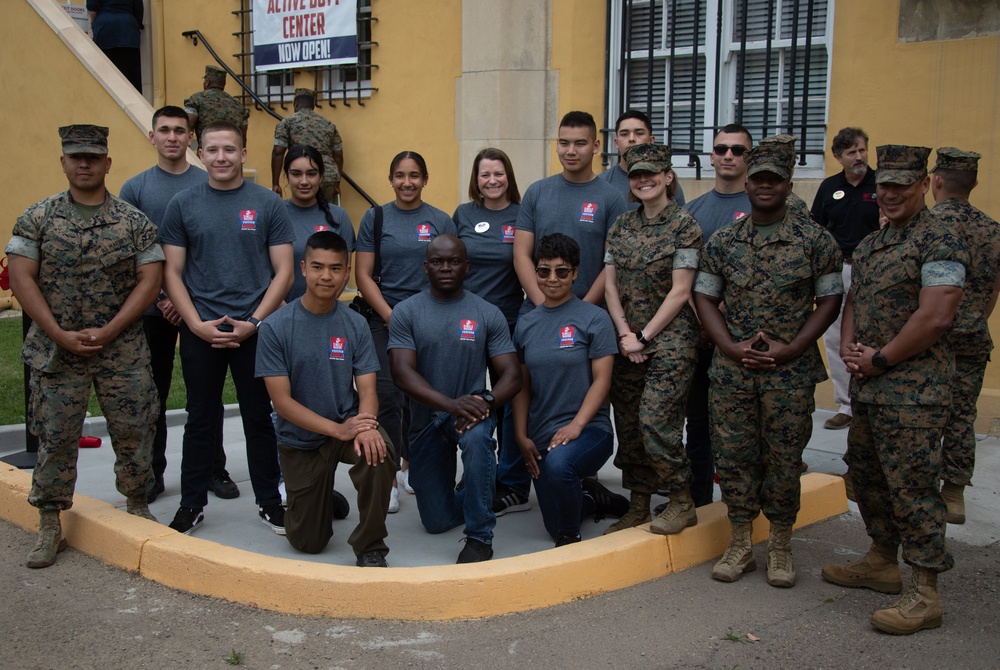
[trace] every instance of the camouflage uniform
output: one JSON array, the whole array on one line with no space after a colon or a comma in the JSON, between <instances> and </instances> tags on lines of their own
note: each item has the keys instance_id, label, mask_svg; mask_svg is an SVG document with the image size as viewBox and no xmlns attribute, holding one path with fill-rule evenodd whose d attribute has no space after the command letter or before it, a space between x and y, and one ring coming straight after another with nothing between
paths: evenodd
<instances>
[{"instance_id":1,"label":"camouflage uniform","mask_svg":"<svg viewBox=\"0 0 1000 670\"><path fill-rule=\"evenodd\" d=\"M239 129L248 122L249 110L233 97L220 88L209 88L193 94L183 102L186 113L197 115L197 121L194 130L200 144L203 129L208 125L217 121L225 121L231 123Z\"/></svg>"},{"instance_id":2,"label":"camouflage uniform","mask_svg":"<svg viewBox=\"0 0 1000 670\"><path fill-rule=\"evenodd\" d=\"M31 402L28 426L41 442L28 503L44 510L60 510L72 507L79 439L92 383L105 416L115 455L116 488L125 496L143 495L152 483L151 450L157 413L157 399L140 319L133 322L92 358L79 357L56 345L37 324L33 324L26 337L21 357L31 369ZM88 221L82 220L68 191L46 199L28 208L15 224L6 252L37 260L40 264L37 283L60 328L73 331L103 326L117 314L136 285L135 267L163 260L155 226L139 211L108 193L103 207Z\"/></svg>"},{"instance_id":3,"label":"camouflage uniform","mask_svg":"<svg viewBox=\"0 0 1000 670\"><path fill-rule=\"evenodd\" d=\"M949 339L955 361L955 373L952 379L952 402L949 420L944 431L941 479L947 482L964 486L970 484L974 469L976 443L974 425L977 414L977 401L982 387L985 369L993 346L989 331L986 312L1000 265L1000 226L991 218L970 204L967 199L952 198L937 203L932 212L945 223L948 230L962 239L967 245L970 257L963 297L949 333ZM937 168L976 171L979 154L947 148L938 149Z\"/></svg>"},{"instance_id":4,"label":"camouflage uniform","mask_svg":"<svg viewBox=\"0 0 1000 670\"><path fill-rule=\"evenodd\" d=\"M718 476L731 523L750 523L762 510L773 525L792 526L799 510L801 455L811 435L815 384L828 378L817 345L813 342L801 356L770 371L750 370L716 349L710 370L710 416ZM765 241L748 215L725 227L709 238L693 291L723 300L727 327L733 342L747 341L759 332L787 344L794 339L812 314L815 298L843 294L841 253L831 234L789 208L783 220ZM771 163L764 169L778 173L776 166L785 165L784 179L790 177L794 154L787 148L763 143L747 156L747 160ZM760 157L774 151L775 159Z\"/></svg>"},{"instance_id":5,"label":"camouflage uniform","mask_svg":"<svg viewBox=\"0 0 1000 670\"><path fill-rule=\"evenodd\" d=\"M786 202L786 206L788 210L801 218L809 219L811 216L809 208L803 199L793 192L789 192ZM794 152L794 146L797 140L795 136L788 134L780 134L771 137L762 139L759 143L763 145L773 144L788 145ZM792 174L794 173L794 169L792 169Z\"/></svg>"},{"instance_id":6,"label":"camouflage uniform","mask_svg":"<svg viewBox=\"0 0 1000 670\"><path fill-rule=\"evenodd\" d=\"M851 381L851 396L854 415L848 438L847 462L868 535L879 545L902 546L904 560L909 564L939 572L952 568L954 561L945 544L945 507L938 489L941 464L941 435L949 414L951 390L944 380L953 379L954 364L946 336L934 344L879 375ZM944 227L939 219L924 208L902 227L889 226L865 238L853 252L854 278L851 292L855 342L879 349L895 338L918 308L922 287L962 286L969 257L966 245ZM924 171L930 149L892 145L879 147L879 183L905 178L892 171L895 166L919 164L922 156Z\"/></svg>"},{"instance_id":7,"label":"camouflage uniform","mask_svg":"<svg viewBox=\"0 0 1000 670\"><path fill-rule=\"evenodd\" d=\"M340 182L340 175L333 154L342 150L342 141L335 125L312 109L306 108L296 112L279 122L275 129L274 138L274 146L287 147L299 144L311 146L319 151L324 163L324 177L321 185L329 203L334 201L335 191Z\"/></svg>"},{"instance_id":8,"label":"camouflage uniform","mask_svg":"<svg viewBox=\"0 0 1000 670\"><path fill-rule=\"evenodd\" d=\"M637 493L649 494L662 490L673 491L690 488L691 468L683 445L683 431L686 399L695 363L698 326L691 306L686 303L664 330L651 340L643 351L650 357L643 364L635 364L620 354L616 356L612 380L611 395L619 444L614 463L622 472L623 487ZM693 217L671 200L665 209L652 220L646 220L641 208L621 215L609 230L606 262L614 265L621 304L628 323L639 329L651 320L672 287L672 271L676 269L697 269L699 251L703 243L701 230Z\"/></svg>"}]
</instances>

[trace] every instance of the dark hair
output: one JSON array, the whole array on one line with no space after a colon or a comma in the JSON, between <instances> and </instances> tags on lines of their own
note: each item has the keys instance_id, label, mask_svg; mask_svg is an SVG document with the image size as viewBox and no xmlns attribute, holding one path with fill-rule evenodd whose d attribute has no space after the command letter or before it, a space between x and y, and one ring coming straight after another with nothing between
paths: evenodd
<instances>
[{"instance_id":1,"label":"dark hair","mask_svg":"<svg viewBox=\"0 0 1000 670\"><path fill-rule=\"evenodd\" d=\"M839 158L843 151L853 146L859 138L863 138L866 146L869 140L869 136L861 128L851 127L847 127L840 130L832 140L831 150L835 158Z\"/></svg>"},{"instance_id":2,"label":"dark hair","mask_svg":"<svg viewBox=\"0 0 1000 670\"><path fill-rule=\"evenodd\" d=\"M629 119L636 119L643 123L649 133L653 134L652 124L650 118L643 112L636 110L627 110L618 117L615 124L615 133L617 133L622 122Z\"/></svg>"},{"instance_id":3,"label":"dark hair","mask_svg":"<svg viewBox=\"0 0 1000 670\"><path fill-rule=\"evenodd\" d=\"M671 167L670 169L662 171L673 175L673 179L667 185L665 191L667 198L672 201L677 193L678 187L678 177ZM638 198L634 194L630 187L627 197L628 202L632 203L639 202Z\"/></svg>"},{"instance_id":4,"label":"dark hair","mask_svg":"<svg viewBox=\"0 0 1000 670\"><path fill-rule=\"evenodd\" d=\"M724 126L717 131L716 135L723 133L732 134L740 133L744 134L748 137L750 146L746 147L751 150L753 143L753 136L747 128L740 124L732 123Z\"/></svg>"},{"instance_id":5,"label":"dark hair","mask_svg":"<svg viewBox=\"0 0 1000 670\"><path fill-rule=\"evenodd\" d=\"M933 175L942 179L946 190L950 193L963 194L966 198L977 184L978 174L978 170L969 171L938 168L934 170Z\"/></svg>"},{"instance_id":6,"label":"dark hair","mask_svg":"<svg viewBox=\"0 0 1000 670\"><path fill-rule=\"evenodd\" d=\"M202 129L199 140L200 144L204 144L203 137L211 132L229 131L233 132L238 136L240 149L244 148L244 140L242 132L239 127L227 121L222 120L218 120L210 123Z\"/></svg>"},{"instance_id":7,"label":"dark hair","mask_svg":"<svg viewBox=\"0 0 1000 670\"><path fill-rule=\"evenodd\" d=\"M414 160L417 164L421 174L424 179L428 179L428 172L424 158L420 154L413 151L402 151L393 158L390 164L389 178L391 179L394 172L402 160L409 159Z\"/></svg>"},{"instance_id":8,"label":"dark hair","mask_svg":"<svg viewBox=\"0 0 1000 670\"><path fill-rule=\"evenodd\" d=\"M317 149L308 145L299 144L291 146L284 158L283 170L287 179L291 163L300 158L307 158L318 170L322 179L325 174L325 165L321 154ZM320 211L322 211L331 230L339 230L339 225L334 219L324 192L322 186L317 192L316 196Z\"/></svg>"},{"instance_id":9,"label":"dark hair","mask_svg":"<svg viewBox=\"0 0 1000 670\"><path fill-rule=\"evenodd\" d=\"M552 233L541 238L534 256L534 262L536 266L541 260L559 258L565 261L573 268L578 267L580 262L580 246L573 238L561 233Z\"/></svg>"},{"instance_id":10,"label":"dark hair","mask_svg":"<svg viewBox=\"0 0 1000 670\"><path fill-rule=\"evenodd\" d=\"M296 110L302 108L306 108L311 109L315 108L315 98L311 95L300 95L293 98L293 106Z\"/></svg>"},{"instance_id":11,"label":"dark hair","mask_svg":"<svg viewBox=\"0 0 1000 670\"><path fill-rule=\"evenodd\" d=\"M558 127L568 127L575 128L582 127L589 128L593 133L596 138L597 128L596 123L593 117L590 113L582 111L570 111L563 116Z\"/></svg>"},{"instance_id":12,"label":"dark hair","mask_svg":"<svg viewBox=\"0 0 1000 670\"><path fill-rule=\"evenodd\" d=\"M497 160L503 163L508 182L507 195L511 202L517 204L521 203L521 196L516 181L511 161L505 152L497 148L489 147L480 151L475 157L472 169L469 188L469 199L480 206L484 206L484 198L479 190L478 181L478 170L482 160Z\"/></svg>"},{"instance_id":13,"label":"dark hair","mask_svg":"<svg viewBox=\"0 0 1000 670\"><path fill-rule=\"evenodd\" d=\"M339 235L332 231L320 231L311 235L306 242L304 256L308 254L308 250L327 250L342 254L346 262L349 257L349 251L345 240Z\"/></svg>"},{"instance_id":14,"label":"dark hair","mask_svg":"<svg viewBox=\"0 0 1000 670\"><path fill-rule=\"evenodd\" d=\"M170 105L159 108L155 111L152 118L152 125L155 129L157 122L161 117L176 118L183 119L186 127L190 130L189 117L183 108L177 106Z\"/></svg>"}]
</instances>

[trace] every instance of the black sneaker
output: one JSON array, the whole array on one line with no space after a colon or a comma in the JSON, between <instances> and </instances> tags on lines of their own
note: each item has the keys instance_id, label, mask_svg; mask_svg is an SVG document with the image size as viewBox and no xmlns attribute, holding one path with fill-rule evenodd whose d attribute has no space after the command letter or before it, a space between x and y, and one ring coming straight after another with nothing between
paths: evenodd
<instances>
[{"instance_id":1,"label":"black sneaker","mask_svg":"<svg viewBox=\"0 0 1000 670\"><path fill-rule=\"evenodd\" d=\"M231 479L227 471L224 470L220 473L213 473L209 483L209 490L215 494L219 499L233 499L239 497L240 493L239 489L235 482Z\"/></svg>"},{"instance_id":2,"label":"black sneaker","mask_svg":"<svg viewBox=\"0 0 1000 670\"><path fill-rule=\"evenodd\" d=\"M558 538L555 542L555 547L560 547L572 544L581 542L581 536L579 535L571 536L567 535L563 535Z\"/></svg>"},{"instance_id":3,"label":"black sneaker","mask_svg":"<svg viewBox=\"0 0 1000 670\"><path fill-rule=\"evenodd\" d=\"M607 517L621 518L628 512L630 503L628 498L611 491L594 479L585 477L582 481L583 491L594 499L595 505L594 520L600 521Z\"/></svg>"},{"instance_id":4,"label":"black sneaker","mask_svg":"<svg viewBox=\"0 0 1000 670\"><path fill-rule=\"evenodd\" d=\"M165 492L165 485L162 478L156 479L153 485L146 495L147 504L153 503L157 498L159 494Z\"/></svg>"},{"instance_id":5,"label":"black sneaker","mask_svg":"<svg viewBox=\"0 0 1000 670\"><path fill-rule=\"evenodd\" d=\"M180 507L176 513L174 519L169 525L170 528L184 534L189 534L203 523L204 519L203 509L199 509Z\"/></svg>"},{"instance_id":6,"label":"black sneaker","mask_svg":"<svg viewBox=\"0 0 1000 670\"><path fill-rule=\"evenodd\" d=\"M499 517L508 513L525 511L530 510L532 506L527 497L517 492L506 489L501 489L496 491L493 502L493 511L495 516Z\"/></svg>"},{"instance_id":7,"label":"black sneaker","mask_svg":"<svg viewBox=\"0 0 1000 670\"><path fill-rule=\"evenodd\" d=\"M492 546L470 537L465 538L465 545L460 553L456 562L458 564L480 562L490 560L493 556L493 551Z\"/></svg>"},{"instance_id":8,"label":"black sneaker","mask_svg":"<svg viewBox=\"0 0 1000 670\"><path fill-rule=\"evenodd\" d=\"M347 518L350 512L350 506L349 502L344 495L333 489L333 515L334 519L341 520Z\"/></svg>"},{"instance_id":9,"label":"black sneaker","mask_svg":"<svg viewBox=\"0 0 1000 670\"><path fill-rule=\"evenodd\" d=\"M262 522L273 530L276 534L285 535L284 518L285 508L279 503L267 505L259 508L259 516Z\"/></svg>"},{"instance_id":10,"label":"black sneaker","mask_svg":"<svg viewBox=\"0 0 1000 670\"><path fill-rule=\"evenodd\" d=\"M356 565L359 567L379 567L384 568L388 567L384 554L379 551L364 551L357 558Z\"/></svg>"}]
</instances>

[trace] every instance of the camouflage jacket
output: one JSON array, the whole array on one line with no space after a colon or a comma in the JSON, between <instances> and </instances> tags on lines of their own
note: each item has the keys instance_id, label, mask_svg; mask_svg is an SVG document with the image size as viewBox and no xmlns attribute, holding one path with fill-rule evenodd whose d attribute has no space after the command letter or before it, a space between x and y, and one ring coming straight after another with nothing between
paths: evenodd
<instances>
[{"instance_id":1,"label":"camouflage jacket","mask_svg":"<svg viewBox=\"0 0 1000 670\"><path fill-rule=\"evenodd\" d=\"M74 206L70 193L66 191L32 205L16 221L6 252L39 261L38 286L60 328L71 331L104 326L118 313L137 284L135 269L142 264L163 261L155 225L140 211L108 193L103 207L88 221L84 221ZM140 320L136 320L94 357L85 359L57 346L36 323L31 326L24 343L22 358L32 368L51 373L63 371L112 372L135 368L149 363L149 355Z\"/></svg>"},{"instance_id":2,"label":"camouflage jacket","mask_svg":"<svg viewBox=\"0 0 1000 670\"><path fill-rule=\"evenodd\" d=\"M642 328L651 320L672 288L672 272L676 269L697 269L699 252L703 244L702 232L693 216L671 200L663 211L647 222L642 222L641 209L627 212L618 217L608 232L607 262L615 267L619 297L629 324L635 330ZM698 325L690 305L685 304L671 322L646 347L646 353L654 354L662 350L694 347L698 340Z\"/></svg>"},{"instance_id":3,"label":"camouflage jacket","mask_svg":"<svg viewBox=\"0 0 1000 670\"><path fill-rule=\"evenodd\" d=\"M962 286L969 257L965 243L946 229L937 217L925 207L902 228L888 226L867 236L857 247L853 256L852 276L853 312L855 341L879 350L895 337L918 308L920 291L925 286ZM862 380L851 379L851 398L861 402L894 405L950 405L951 394L947 381L953 376L954 362L946 335L923 352L897 364L890 370L880 375Z\"/></svg>"},{"instance_id":4,"label":"camouflage jacket","mask_svg":"<svg viewBox=\"0 0 1000 670\"><path fill-rule=\"evenodd\" d=\"M720 298L725 304L724 314L729 334L734 342L742 342L761 332L784 343L789 343L795 338L813 312L815 298L843 294L842 257L838 246L827 230L789 209L783 222L764 241L747 215L716 232L709 240L703 254L695 287L696 292ZM806 387L827 379L826 371L816 343L812 343L801 356L770 371L753 371L730 359L717 349L710 369L710 379L714 383L743 390L768 390Z\"/></svg>"},{"instance_id":5,"label":"camouflage jacket","mask_svg":"<svg viewBox=\"0 0 1000 670\"><path fill-rule=\"evenodd\" d=\"M233 97L222 90L217 88L209 88L192 95L183 102L186 113L197 115L198 119L194 129L199 142L203 128L216 121L227 121L239 128L245 124L249 117L249 110Z\"/></svg>"},{"instance_id":6,"label":"camouflage jacket","mask_svg":"<svg viewBox=\"0 0 1000 670\"><path fill-rule=\"evenodd\" d=\"M966 243L970 256L963 297L955 317L949 337L953 352L958 355L979 357L986 361L993 346L988 325L986 312L1000 265L1000 224L970 204L967 199L947 199L938 203L931 211L943 221L949 231L958 236Z\"/></svg>"},{"instance_id":7,"label":"camouflage jacket","mask_svg":"<svg viewBox=\"0 0 1000 670\"><path fill-rule=\"evenodd\" d=\"M339 172L333 157L334 152L342 151L342 140L334 124L311 109L302 109L279 122L275 129L274 142L276 146L288 147L298 144L311 146L319 151L323 159L325 169L324 182L340 182Z\"/></svg>"},{"instance_id":8,"label":"camouflage jacket","mask_svg":"<svg viewBox=\"0 0 1000 670\"><path fill-rule=\"evenodd\" d=\"M793 192L789 192L786 202L787 209L806 219L811 219L810 211L804 200Z\"/></svg>"}]
</instances>

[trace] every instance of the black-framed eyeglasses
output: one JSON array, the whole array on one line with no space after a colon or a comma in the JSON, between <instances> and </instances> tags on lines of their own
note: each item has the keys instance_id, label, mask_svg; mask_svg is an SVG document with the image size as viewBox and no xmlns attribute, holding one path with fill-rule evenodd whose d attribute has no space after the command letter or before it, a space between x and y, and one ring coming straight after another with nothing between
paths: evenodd
<instances>
[{"instance_id":1,"label":"black-framed eyeglasses","mask_svg":"<svg viewBox=\"0 0 1000 670\"><path fill-rule=\"evenodd\" d=\"M713 152L717 155L722 156L731 150L735 157L740 157L749 150L741 144L731 145L720 144L713 147Z\"/></svg>"},{"instance_id":2,"label":"black-framed eyeglasses","mask_svg":"<svg viewBox=\"0 0 1000 670\"><path fill-rule=\"evenodd\" d=\"M565 279L569 276L573 269L574 268L562 267L553 268L545 267L536 267L535 271L538 278L545 279L549 278L553 269L558 279Z\"/></svg>"}]
</instances>

